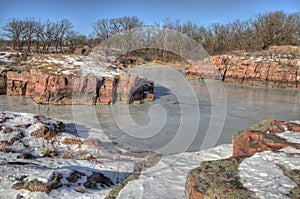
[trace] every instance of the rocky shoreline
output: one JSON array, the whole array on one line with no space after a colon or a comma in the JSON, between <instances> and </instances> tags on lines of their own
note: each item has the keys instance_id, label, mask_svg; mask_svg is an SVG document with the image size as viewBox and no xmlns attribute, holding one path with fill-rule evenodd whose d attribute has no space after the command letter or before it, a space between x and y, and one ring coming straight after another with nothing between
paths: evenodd
<instances>
[{"instance_id":1,"label":"rocky shoreline","mask_svg":"<svg viewBox=\"0 0 300 199\"><path fill-rule=\"evenodd\" d=\"M209 59L203 60L198 68L186 68L184 71L186 78L193 79L203 79L210 78L219 79L225 82L236 82L262 86L281 87L289 87L300 88L300 47L296 46L271 46L268 50L250 53L245 52L241 53L213 56Z\"/></svg>"}]
</instances>

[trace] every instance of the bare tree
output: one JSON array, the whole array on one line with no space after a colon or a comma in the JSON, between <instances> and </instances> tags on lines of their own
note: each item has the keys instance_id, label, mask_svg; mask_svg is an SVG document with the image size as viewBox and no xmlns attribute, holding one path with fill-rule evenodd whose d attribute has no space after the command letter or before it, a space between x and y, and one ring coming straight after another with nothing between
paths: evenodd
<instances>
[{"instance_id":1,"label":"bare tree","mask_svg":"<svg viewBox=\"0 0 300 199\"><path fill-rule=\"evenodd\" d=\"M118 19L117 22L117 24L118 22L121 28L121 31L129 31L133 29L142 27L144 23L139 19L135 16L130 17L126 16L123 17Z\"/></svg>"},{"instance_id":2,"label":"bare tree","mask_svg":"<svg viewBox=\"0 0 300 199\"><path fill-rule=\"evenodd\" d=\"M66 39L67 41L70 45L71 53L75 52L74 51L74 47L76 46L80 46L79 45L81 46L87 44L87 39L85 35L80 35L79 32L78 32L71 30L72 31L68 31L66 35Z\"/></svg>"},{"instance_id":3,"label":"bare tree","mask_svg":"<svg viewBox=\"0 0 300 199\"><path fill-rule=\"evenodd\" d=\"M37 21L33 18L24 18L26 19L21 22L24 24L24 35L27 47L27 51L29 52L31 51L31 47L36 35L37 27Z\"/></svg>"},{"instance_id":4,"label":"bare tree","mask_svg":"<svg viewBox=\"0 0 300 199\"><path fill-rule=\"evenodd\" d=\"M23 46L24 39L24 32L25 28L24 24L20 19L12 18L7 22L3 28L4 32L4 34L3 35L11 41L13 45L13 49L17 49L18 47L19 51Z\"/></svg>"},{"instance_id":5,"label":"bare tree","mask_svg":"<svg viewBox=\"0 0 300 199\"><path fill-rule=\"evenodd\" d=\"M67 19L63 19L63 20L57 22L54 30L55 46L56 52L58 52L58 48L60 47L60 51L63 52L63 50L62 48L64 40L68 31L72 31L71 30L73 27L72 23Z\"/></svg>"},{"instance_id":6,"label":"bare tree","mask_svg":"<svg viewBox=\"0 0 300 199\"><path fill-rule=\"evenodd\" d=\"M263 49L267 48L271 45L279 45L291 43L292 39L293 41L293 36L299 29L300 24L299 15L295 14L287 15L284 12L280 11L276 11L278 12L273 12L265 14L259 14L256 18L256 19L253 23L255 30L257 41L257 46Z\"/></svg>"},{"instance_id":7,"label":"bare tree","mask_svg":"<svg viewBox=\"0 0 300 199\"><path fill-rule=\"evenodd\" d=\"M97 21L97 22L93 24L93 28L98 38L102 41L106 40L107 39L112 35L120 33L124 31L129 31L136 28L142 27L144 24L142 21L135 16L130 17L126 16L125 16L121 18L103 19L101 19Z\"/></svg>"},{"instance_id":8,"label":"bare tree","mask_svg":"<svg viewBox=\"0 0 300 199\"><path fill-rule=\"evenodd\" d=\"M97 37L102 41L106 40L107 39L111 36L110 27L111 27L110 22L110 20L108 19L103 19L99 20L95 23L93 24L93 28L96 33Z\"/></svg>"}]
</instances>

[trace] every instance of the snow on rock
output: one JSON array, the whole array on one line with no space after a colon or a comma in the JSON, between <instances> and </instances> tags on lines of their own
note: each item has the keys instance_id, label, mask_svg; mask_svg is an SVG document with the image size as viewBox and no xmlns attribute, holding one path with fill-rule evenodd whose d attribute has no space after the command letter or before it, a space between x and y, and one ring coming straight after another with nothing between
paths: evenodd
<instances>
[{"instance_id":1,"label":"snow on rock","mask_svg":"<svg viewBox=\"0 0 300 199\"><path fill-rule=\"evenodd\" d=\"M106 137L102 131L95 129L90 129L92 134L98 133L105 143L95 137L84 139L77 136L75 127L70 124L66 125L62 122L50 119L40 115L23 113L9 112L0 112L0 167L0 198L16 198L17 196L27 198L104 198L115 185L122 181L136 170L137 165L147 161L149 156L154 153L144 151L142 156L134 155L136 152L129 152L115 147Z\"/></svg>"},{"instance_id":2,"label":"snow on rock","mask_svg":"<svg viewBox=\"0 0 300 199\"><path fill-rule=\"evenodd\" d=\"M221 145L212 149L196 152L188 152L163 156L148 168L142 171L142 167L150 162L150 157L159 157L158 154L142 151L128 151L116 148L100 130L94 129L88 130L93 134L93 138L84 139L77 136L76 129L69 124L47 118L40 115L23 113L7 112L0 112L0 198L14 198L23 196L25 198L102 198L107 197L117 184L123 181L135 171L142 172L138 178L125 183L117 198L182 198L190 196L203 196L199 191L192 195L184 187L190 185L190 190L196 186L198 190L203 188L205 194L216 197L225 196L223 191L230 197L245 196L252 198L279 198L298 197L300 165L300 150L297 146L299 139L298 134L290 129L298 129L299 123L292 123L269 121L257 124L250 128L254 133L261 129L261 134L266 135L272 134L281 138L272 140L287 143L293 142L293 144L278 148L274 151L256 151L251 157L245 156L231 157L234 147L230 144ZM201 187L193 182L202 182ZM280 130L284 132L275 133Z\"/></svg>"},{"instance_id":3,"label":"snow on rock","mask_svg":"<svg viewBox=\"0 0 300 199\"><path fill-rule=\"evenodd\" d=\"M255 192L255 196L259 198L291 198L287 196L291 194L293 188L297 187L296 183L284 173L285 170L289 171L294 170L300 171L300 151L299 147L300 141L300 133L292 131L290 130L298 130L299 122L289 122L291 123L286 123L282 126L285 131L281 133L275 133L275 135L289 143L293 144L287 144L285 148L280 149L279 152L265 151L257 153L250 157L245 159L239 166L240 176L244 186L251 190ZM273 145L277 144L273 142Z\"/></svg>"},{"instance_id":4,"label":"snow on rock","mask_svg":"<svg viewBox=\"0 0 300 199\"><path fill-rule=\"evenodd\" d=\"M290 134L289 140L294 139L295 141L294 137L299 137L296 132L300 131L300 125L296 123L288 122L273 120L265 120L253 125L253 126L248 129L234 133L232 137L233 139L233 157L247 156L251 156L257 152L268 151L278 151L278 150L289 146L298 149L300 149L299 145L294 141L290 141L284 138L286 134ZM288 133L290 132L294 132L296 133Z\"/></svg>"},{"instance_id":5,"label":"snow on rock","mask_svg":"<svg viewBox=\"0 0 300 199\"><path fill-rule=\"evenodd\" d=\"M281 138L285 139L286 140L291 143L295 143L300 144L300 133L297 133L289 131L285 131L285 132L279 134L275 134Z\"/></svg>"},{"instance_id":6,"label":"snow on rock","mask_svg":"<svg viewBox=\"0 0 300 199\"><path fill-rule=\"evenodd\" d=\"M282 170L278 165L282 165L284 167L289 170L300 170L300 150L295 150L295 148L293 152L297 152L299 154L296 156L289 156L285 153L281 152L280 153L276 153L268 151L257 153L251 157L245 159L239 166L239 174L243 185L254 192L256 197L261 198L290 198L287 196L293 188L297 186L297 184L284 174Z\"/></svg>"}]
</instances>

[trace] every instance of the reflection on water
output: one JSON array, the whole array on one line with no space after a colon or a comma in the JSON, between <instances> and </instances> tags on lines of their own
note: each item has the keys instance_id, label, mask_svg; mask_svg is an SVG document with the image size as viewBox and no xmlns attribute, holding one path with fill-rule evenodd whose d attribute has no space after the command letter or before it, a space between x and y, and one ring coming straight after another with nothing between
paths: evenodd
<instances>
[{"instance_id":1,"label":"reflection on water","mask_svg":"<svg viewBox=\"0 0 300 199\"><path fill-rule=\"evenodd\" d=\"M120 146L128 148L138 148L154 150L161 148L172 140L177 131L180 121L180 106L175 95L170 91L157 84L155 88L156 98L155 102L138 105L133 104L129 106L132 119L139 125L147 125L150 120L148 113L149 107L153 104L161 104L168 113L168 117L165 126L159 134L147 139L138 139L127 135L120 130L115 123L111 111L111 107L108 105L91 106L79 105L74 106L70 105L59 106L53 105L38 105L29 98L17 96L0 96L0 106L1 110L36 113L45 115L45 116L61 120L74 121L96 128L102 128L113 141L117 142ZM291 121L292 120L300 120L300 95L298 89L287 89L247 86L239 84L225 84L226 95L227 99L226 104L227 111L224 126L220 137L216 144L231 143L231 136L233 132L249 127L253 123L266 119L274 119ZM189 150L199 150L207 130L211 115L211 111L210 96L204 81L197 81L191 80L190 82L195 90L198 97L198 105L200 109L200 120L199 129L195 139ZM72 111L76 112L76 118L74 119ZM85 114L94 114L94 117L90 117Z\"/></svg>"}]
</instances>

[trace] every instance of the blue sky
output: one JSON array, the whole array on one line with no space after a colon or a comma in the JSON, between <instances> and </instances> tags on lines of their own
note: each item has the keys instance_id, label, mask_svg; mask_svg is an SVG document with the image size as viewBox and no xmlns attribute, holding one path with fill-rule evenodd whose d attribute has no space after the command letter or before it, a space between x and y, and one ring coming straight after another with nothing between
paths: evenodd
<instances>
[{"instance_id":1,"label":"blue sky","mask_svg":"<svg viewBox=\"0 0 300 199\"><path fill-rule=\"evenodd\" d=\"M281 10L287 13L300 12L300 0L229 0L225 1L217 0L166 0L103 0L18 0L0 0L0 27L2 28L9 18L14 18L34 17L41 20L48 19L55 21L65 18L69 19L73 24L75 30L87 35L92 32L92 23L96 22L98 19L119 17L126 16L136 16L148 24L152 24L156 21L169 17L176 19L180 19L182 22L190 20L200 25L208 25L214 23L226 23L231 22L237 19L245 20L255 16L256 14L265 12Z\"/></svg>"}]
</instances>

